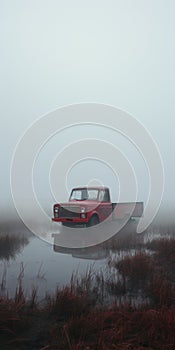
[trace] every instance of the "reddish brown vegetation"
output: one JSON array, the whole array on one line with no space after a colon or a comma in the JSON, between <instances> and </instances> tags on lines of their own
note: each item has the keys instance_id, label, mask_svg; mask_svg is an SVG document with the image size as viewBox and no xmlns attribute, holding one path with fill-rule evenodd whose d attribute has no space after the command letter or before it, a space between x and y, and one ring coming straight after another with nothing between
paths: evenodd
<instances>
[{"instance_id":1,"label":"reddish brown vegetation","mask_svg":"<svg viewBox=\"0 0 175 350\"><path fill-rule=\"evenodd\" d=\"M66 325L66 331L70 341L71 349L77 349L82 350L87 348L90 349L139 349L160 349L158 350L173 349L175 342L175 310L168 310L166 307L159 310L148 309L144 310L139 310L133 309L126 305L121 307L121 306L110 311L96 312L92 312L86 317L83 316L75 319L71 319ZM65 338L65 349L66 347L66 336Z\"/></svg>"},{"instance_id":2,"label":"reddish brown vegetation","mask_svg":"<svg viewBox=\"0 0 175 350\"><path fill-rule=\"evenodd\" d=\"M146 244L147 249L154 249L155 253L147 254L143 250L131 256L126 256L120 262L112 261L112 269L117 271L118 280L106 280L103 275L103 288L110 287L117 300L110 306L94 304L94 294L90 292L90 281L88 281L86 289L78 288L75 284L57 291L54 297L47 296L44 306L40 307L36 304L36 290L32 293L33 302L27 303L22 292L21 285L17 292L15 300L1 299L0 304L0 323L1 343L6 350L10 349L66 350L174 350L175 344L175 239L162 239L158 241L153 241ZM128 302L121 302L117 299L119 294L125 297ZM145 303L137 303L137 299L141 295ZM135 298L132 303L133 294Z\"/></svg>"}]
</instances>

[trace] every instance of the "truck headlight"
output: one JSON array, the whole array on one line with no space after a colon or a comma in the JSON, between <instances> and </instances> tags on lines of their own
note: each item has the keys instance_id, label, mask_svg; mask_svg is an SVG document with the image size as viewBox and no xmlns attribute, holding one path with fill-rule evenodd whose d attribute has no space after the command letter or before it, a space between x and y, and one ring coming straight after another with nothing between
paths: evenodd
<instances>
[{"instance_id":1,"label":"truck headlight","mask_svg":"<svg viewBox=\"0 0 175 350\"><path fill-rule=\"evenodd\" d=\"M81 213L85 213L85 209L86 211L85 207L82 207L81 209Z\"/></svg>"},{"instance_id":2,"label":"truck headlight","mask_svg":"<svg viewBox=\"0 0 175 350\"><path fill-rule=\"evenodd\" d=\"M55 211L57 213L59 210L58 206L57 208L56 206L54 209L54 213Z\"/></svg>"}]
</instances>

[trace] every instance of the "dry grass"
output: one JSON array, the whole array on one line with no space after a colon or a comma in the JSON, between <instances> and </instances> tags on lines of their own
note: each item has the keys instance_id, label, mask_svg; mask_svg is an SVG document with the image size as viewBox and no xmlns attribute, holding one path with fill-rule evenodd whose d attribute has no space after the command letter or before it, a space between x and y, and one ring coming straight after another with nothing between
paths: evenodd
<instances>
[{"instance_id":1,"label":"dry grass","mask_svg":"<svg viewBox=\"0 0 175 350\"><path fill-rule=\"evenodd\" d=\"M3 349L24 350L34 349L39 350L147 350L174 350L175 345L175 239L172 235L167 238L161 237L157 240L144 240L137 242L137 248L133 254L121 254L119 259L112 258L104 271L95 272L93 268L89 268L84 276L73 275L69 285L55 291L54 296L47 295L43 305L37 304L37 288L32 289L30 301L25 298L22 282L22 278L19 278L16 293L14 300L10 300L8 296L0 299L0 325L1 345ZM106 304L105 296L112 294L111 304ZM142 296L143 303L136 302ZM38 275L44 277L40 268ZM23 264L19 272L24 273ZM120 249L123 244L120 237ZM134 241L131 246L134 247Z\"/></svg>"}]
</instances>

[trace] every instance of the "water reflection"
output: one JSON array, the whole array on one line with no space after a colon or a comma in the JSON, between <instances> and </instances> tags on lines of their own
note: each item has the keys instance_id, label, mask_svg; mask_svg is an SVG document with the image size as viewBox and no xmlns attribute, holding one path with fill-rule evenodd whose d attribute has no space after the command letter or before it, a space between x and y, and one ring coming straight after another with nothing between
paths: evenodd
<instances>
[{"instance_id":1,"label":"water reflection","mask_svg":"<svg viewBox=\"0 0 175 350\"><path fill-rule=\"evenodd\" d=\"M55 236L54 238L54 243L53 248L54 252L66 254L70 254L73 258L86 259L95 260L99 260L107 258L109 254L109 252L107 249L103 249L103 247L102 246L96 247L98 246L93 247L83 248L67 248L59 246L56 243L57 238Z\"/></svg>"},{"instance_id":2,"label":"water reflection","mask_svg":"<svg viewBox=\"0 0 175 350\"><path fill-rule=\"evenodd\" d=\"M91 261L77 257L73 257L65 251L64 254L59 254L54 251L52 245L32 235L25 241L30 244L20 245L14 249L12 255L12 247L8 247L7 251L2 251L4 260L0 260L0 295L4 295L8 294L11 298L15 297L16 289L22 286L26 297L30 297L33 287L37 288L37 294L38 300L42 300L45 296L46 293L54 293L57 288L70 283L73 274L77 272L83 275L95 260L92 257ZM104 260L101 255L101 259L95 262L96 268L98 271L104 264Z\"/></svg>"},{"instance_id":3,"label":"water reflection","mask_svg":"<svg viewBox=\"0 0 175 350\"><path fill-rule=\"evenodd\" d=\"M0 236L0 259L2 260L4 259L8 261L11 259L15 259L16 255L20 253L20 252L29 242L28 237L27 239L26 235L18 233L14 234L10 234L1 233Z\"/></svg>"},{"instance_id":4,"label":"water reflection","mask_svg":"<svg viewBox=\"0 0 175 350\"><path fill-rule=\"evenodd\" d=\"M100 244L85 248L65 248L59 245L59 234L52 236L52 245L25 231L19 234L10 232L10 234L0 233L0 286L3 294L8 293L9 296L13 297L20 281L27 296L33 286L38 288L38 298L42 300L47 292L54 293L57 286L62 286L70 283L73 274L75 273L81 276L85 274L91 265L97 274L104 270L114 258L117 261L127 254L133 254L140 249L145 249L145 243L161 233L163 236L174 232L174 230L156 228L150 229L139 236L136 232L136 223L132 222L110 239Z\"/></svg>"},{"instance_id":5,"label":"water reflection","mask_svg":"<svg viewBox=\"0 0 175 350\"><path fill-rule=\"evenodd\" d=\"M65 254L70 254L74 258L86 259L95 260L99 260L104 259L109 257L112 251L116 251L130 249L133 247L136 248L140 246L143 242L143 235L137 235L136 230L137 225L136 221L131 221L115 235L111 238L102 243L93 246L80 248L64 247L60 245L60 234L53 234L52 236L54 239L53 248L54 252ZM70 234L69 230L66 234ZM64 235L64 232L61 234Z\"/></svg>"}]
</instances>

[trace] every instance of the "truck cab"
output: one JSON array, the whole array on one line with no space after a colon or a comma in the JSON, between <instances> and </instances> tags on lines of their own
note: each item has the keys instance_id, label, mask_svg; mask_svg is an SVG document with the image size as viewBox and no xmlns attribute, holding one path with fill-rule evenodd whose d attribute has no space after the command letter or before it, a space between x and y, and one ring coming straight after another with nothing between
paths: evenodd
<instances>
[{"instance_id":1,"label":"truck cab","mask_svg":"<svg viewBox=\"0 0 175 350\"><path fill-rule=\"evenodd\" d=\"M61 222L65 225L70 226L77 224L83 224L87 226L95 225L104 220L112 213L112 204L110 198L110 192L108 187L76 187L78 188L73 188L70 194L69 201L66 203L54 204L54 216L53 221Z\"/></svg>"}]
</instances>

